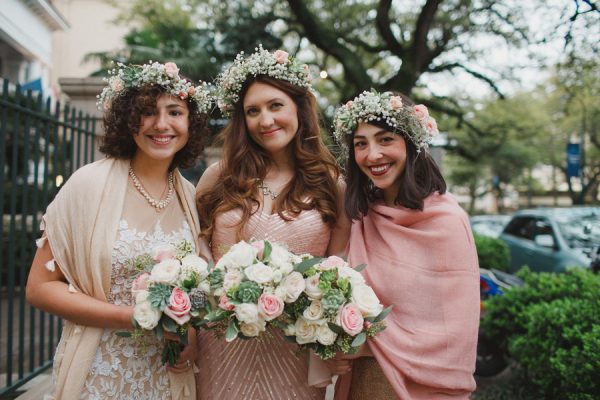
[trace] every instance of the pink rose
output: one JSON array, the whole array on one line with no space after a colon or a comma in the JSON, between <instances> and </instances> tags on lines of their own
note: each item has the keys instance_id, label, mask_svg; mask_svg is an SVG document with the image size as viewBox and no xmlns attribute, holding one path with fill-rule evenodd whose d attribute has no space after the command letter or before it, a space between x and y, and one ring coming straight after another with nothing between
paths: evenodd
<instances>
[{"instance_id":1,"label":"pink rose","mask_svg":"<svg viewBox=\"0 0 600 400\"><path fill-rule=\"evenodd\" d=\"M183 91L180 91L179 93L179 97L181 100L185 100L187 97L187 92Z\"/></svg>"},{"instance_id":2,"label":"pink rose","mask_svg":"<svg viewBox=\"0 0 600 400\"><path fill-rule=\"evenodd\" d=\"M175 77L178 75L179 71L179 69L175 63L171 62L167 62L164 67L164 70L167 76L168 75L170 77Z\"/></svg>"},{"instance_id":3,"label":"pink rose","mask_svg":"<svg viewBox=\"0 0 600 400\"><path fill-rule=\"evenodd\" d=\"M151 275L147 272L145 272L140 274L133 280L131 292L135 297L135 294L141 291L147 290L148 286L148 282Z\"/></svg>"},{"instance_id":4,"label":"pink rose","mask_svg":"<svg viewBox=\"0 0 600 400\"><path fill-rule=\"evenodd\" d=\"M165 308L164 313L175 321L178 325L182 325L189 321L191 317L190 314L191 305L189 297L187 293L181 289L176 287L172 292L169 301L169 305Z\"/></svg>"},{"instance_id":5,"label":"pink rose","mask_svg":"<svg viewBox=\"0 0 600 400\"><path fill-rule=\"evenodd\" d=\"M347 103L346 101L345 107L348 108L352 107L353 103L352 99L351 101L350 99Z\"/></svg>"},{"instance_id":6,"label":"pink rose","mask_svg":"<svg viewBox=\"0 0 600 400\"><path fill-rule=\"evenodd\" d=\"M153 249L153 256L152 254L153 259L157 262L161 262L168 259L172 259L175 258L176 254L176 249L174 246L170 245L159 245Z\"/></svg>"},{"instance_id":7,"label":"pink rose","mask_svg":"<svg viewBox=\"0 0 600 400\"><path fill-rule=\"evenodd\" d=\"M117 92L120 92L124 87L124 83L120 77L116 76L117 77L113 77L110 81L110 85L111 89Z\"/></svg>"},{"instance_id":8,"label":"pink rose","mask_svg":"<svg viewBox=\"0 0 600 400\"><path fill-rule=\"evenodd\" d=\"M337 256L331 256L329 257L319 264L321 270L327 270L340 268L346 265L346 262L341 258Z\"/></svg>"},{"instance_id":9,"label":"pink rose","mask_svg":"<svg viewBox=\"0 0 600 400\"><path fill-rule=\"evenodd\" d=\"M221 296L220 298L218 307L226 311L234 311L235 309L235 305L229 302L229 298L225 295Z\"/></svg>"},{"instance_id":10,"label":"pink rose","mask_svg":"<svg viewBox=\"0 0 600 400\"><path fill-rule=\"evenodd\" d=\"M416 116L419 121L424 121L429 115L428 110L426 106L421 104L419 104L414 106L414 112Z\"/></svg>"},{"instance_id":11,"label":"pink rose","mask_svg":"<svg viewBox=\"0 0 600 400\"><path fill-rule=\"evenodd\" d=\"M425 122L425 129L426 129L430 136L432 136L438 133L438 128L435 119L428 117Z\"/></svg>"},{"instance_id":12,"label":"pink rose","mask_svg":"<svg viewBox=\"0 0 600 400\"><path fill-rule=\"evenodd\" d=\"M275 57L276 62L280 64L284 64L287 62L289 55L288 53L282 50L276 50L273 54L274 59Z\"/></svg>"},{"instance_id":13,"label":"pink rose","mask_svg":"<svg viewBox=\"0 0 600 400\"><path fill-rule=\"evenodd\" d=\"M256 241L251 243L251 246L257 250L257 256L256 256L258 260L262 260L264 251L264 241L260 240L262 241Z\"/></svg>"},{"instance_id":14,"label":"pink rose","mask_svg":"<svg viewBox=\"0 0 600 400\"><path fill-rule=\"evenodd\" d=\"M390 99L389 103L391 108L395 110L401 109L403 107L403 103L401 97L397 96L392 96Z\"/></svg>"},{"instance_id":15,"label":"pink rose","mask_svg":"<svg viewBox=\"0 0 600 400\"><path fill-rule=\"evenodd\" d=\"M284 307L284 303L279 297L272 294L262 294L259 298L258 303L258 307L259 313L265 320L269 321L274 319L281 315L283 311Z\"/></svg>"},{"instance_id":16,"label":"pink rose","mask_svg":"<svg viewBox=\"0 0 600 400\"><path fill-rule=\"evenodd\" d=\"M345 332L352 336L354 336L362 332L364 323L364 319L360 311L357 306L352 303L348 303L348 304L344 306L340 312L339 319L340 325Z\"/></svg>"},{"instance_id":17,"label":"pink rose","mask_svg":"<svg viewBox=\"0 0 600 400\"><path fill-rule=\"evenodd\" d=\"M190 87L188 90L188 94L189 96L193 96L195 92L195 88L194 87Z\"/></svg>"}]
</instances>

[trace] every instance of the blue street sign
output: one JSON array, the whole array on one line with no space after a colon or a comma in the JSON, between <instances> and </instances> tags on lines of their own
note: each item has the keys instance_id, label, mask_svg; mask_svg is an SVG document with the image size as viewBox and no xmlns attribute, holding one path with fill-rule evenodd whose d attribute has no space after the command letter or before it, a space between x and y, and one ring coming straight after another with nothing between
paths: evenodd
<instances>
[{"instance_id":1,"label":"blue street sign","mask_svg":"<svg viewBox=\"0 0 600 400\"><path fill-rule=\"evenodd\" d=\"M579 143L568 143L567 146L566 158L567 160L567 175L569 178L574 177L579 177L581 168L580 164L581 160L581 149Z\"/></svg>"}]
</instances>

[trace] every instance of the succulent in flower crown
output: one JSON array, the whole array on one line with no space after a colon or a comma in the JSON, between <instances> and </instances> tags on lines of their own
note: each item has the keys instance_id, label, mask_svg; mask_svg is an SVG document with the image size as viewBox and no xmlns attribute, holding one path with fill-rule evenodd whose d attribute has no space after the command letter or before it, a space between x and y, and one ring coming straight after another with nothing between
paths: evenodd
<instances>
[{"instance_id":1,"label":"succulent in flower crown","mask_svg":"<svg viewBox=\"0 0 600 400\"><path fill-rule=\"evenodd\" d=\"M179 69L176 64L172 62L162 63L149 61L149 63L141 65L126 65L122 63L117 63L117 67L108 71L109 77L104 79L108 84L97 97L98 98L97 105L106 110L110 108L113 100L124 93L129 89L146 85L158 85L163 87L167 92L184 100L191 99L196 105L197 112L202 113L207 113L211 111L214 100L211 91L210 84L201 81L199 86L195 86L189 81L179 76Z\"/></svg>"},{"instance_id":2,"label":"succulent in flower crown","mask_svg":"<svg viewBox=\"0 0 600 400\"><path fill-rule=\"evenodd\" d=\"M392 128L394 133L401 134L413 142L419 151L428 148L433 138L438 132L437 123L429 114L426 106L421 104L411 106L403 104L402 98L390 92L380 93L372 89L371 91L365 91L339 108L336 112L334 118L334 136L346 155L348 151L346 141L346 135L352 135L359 123L366 123L380 121Z\"/></svg>"},{"instance_id":3,"label":"succulent in flower crown","mask_svg":"<svg viewBox=\"0 0 600 400\"><path fill-rule=\"evenodd\" d=\"M294 85L311 89L311 77L308 65L299 63L296 59L283 50L277 50L273 52L263 49L261 44L255 50L255 52L246 57L243 51L237 55L232 65L220 74L217 78L217 104L222 113L227 116L230 116L236 103L239 99L240 93L244 84L248 78L264 75L277 79L284 80Z\"/></svg>"}]
</instances>

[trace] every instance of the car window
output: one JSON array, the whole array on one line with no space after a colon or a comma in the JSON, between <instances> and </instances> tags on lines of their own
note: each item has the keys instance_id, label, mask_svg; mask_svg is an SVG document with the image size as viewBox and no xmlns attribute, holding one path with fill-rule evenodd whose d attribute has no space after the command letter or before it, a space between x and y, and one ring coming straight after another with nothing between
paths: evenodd
<instances>
[{"instance_id":1,"label":"car window","mask_svg":"<svg viewBox=\"0 0 600 400\"><path fill-rule=\"evenodd\" d=\"M535 235L536 229L536 218L531 217L522 216L524 217L515 217L508 225L505 230L505 233L521 238L529 240L533 240Z\"/></svg>"},{"instance_id":2,"label":"car window","mask_svg":"<svg viewBox=\"0 0 600 400\"><path fill-rule=\"evenodd\" d=\"M551 235L554 237L553 229L549 221L545 219L537 219L535 225L535 229L534 236L543 235Z\"/></svg>"}]
</instances>

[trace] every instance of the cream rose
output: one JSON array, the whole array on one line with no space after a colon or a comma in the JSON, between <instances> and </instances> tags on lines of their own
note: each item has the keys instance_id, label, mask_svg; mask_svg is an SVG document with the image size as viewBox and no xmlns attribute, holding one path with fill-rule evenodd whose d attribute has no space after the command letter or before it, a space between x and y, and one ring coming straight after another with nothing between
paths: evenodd
<instances>
[{"instance_id":1,"label":"cream rose","mask_svg":"<svg viewBox=\"0 0 600 400\"><path fill-rule=\"evenodd\" d=\"M303 315L304 318L310 321L316 321L320 320L323 316L324 311L322 307L321 302L320 300L313 300L309 306L304 310Z\"/></svg>"},{"instance_id":2,"label":"cream rose","mask_svg":"<svg viewBox=\"0 0 600 400\"><path fill-rule=\"evenodd\" d=\"M319 264L318 263L318 268L323 271L338 268L340 268L344 266L347 266L347 263L341 258L337 256L330 256Z\"/></svg>"},{"instance_id":3,"label":"cream rose","mask_svg":"<svg viewBox=\"0 0 600 400\"><path fill-rule=\"evenodd\" d=\"M292 255L287 249L280 245L272 244L272 250L270 256L270 263L272 266L281 270L283 275L286 275L293 271L293 267L291 261Z\"/></svg>"},{"instance_id":4,"label":"cream rose","mask_svg":"<svg viewBox=\"0 0 600 400\"><path fill-rule=\"evenodd\" d=\"M366 285L360 285L352 287L351 301L356 304L356 305L364 317L374 317L380 314L383 309L383 306L380 302L372 288Z\"/></svg>"},{"instance_id":5,"label":"cream rose","mask_svg":"<svg viewBox=\"0 0 600 400\"><path fill-rule=\"evenodd\" d=\"M284 295L283 299L286 303L290 303L296 301L305 288L305 282L303 276L298 271L292 272L284 278L283 278L279 287L284 289L285 297Z\"/></svg>"},{"instance_id":6,"label":"cream rose","mask_svg":"<svg viewBox=\"0 0 600 400\"><path fill-rule=\"evenodd\" d=\"M159 310L155 309L151 306L150 302L146 301L147 296L147 292L140 292L136 298L136 305L134 306L133 317L135 320L143 329L150 330L154 329L158 324L160 320L162 314ZM141 300L143 297L144 301L137 302L138 296ZM139 295L146 295L140 297Z\"/></svg>"},{"instance_id":7,"label":"cream rose","mask_svg":"<svg viewBox=\"0 0 600 400\"><path fill-rule=\"evenodd\" d=\"M156 262L160 262L169 259L174 259L176 254L176 248L172 245L166 244L164 245L160 245L153 248L152 257Z\"/></svg>"},{"instance_id":8,"label":"cream rose","mask_svg":"<svg viewBox=\"0 0 600 400\"><path fill-rule=\"evenodd\" d=\"M395 110L401 109L403 106L402 98L398 96L392 96L389 101L390 107Z\"/></svg>"},{"instance_id":9,"label":"cream rose","mask_svg":"<svg viewBox=\"0 0 600 400\"><path fill-rule=\"evenodd\" d=\"M239 285L242 281L243 275L241 271L236 269L230 269L224 274L223 279L223 287L226 291L230 289L235 286Z\"/></svg>"},{"instance_id":10,"label":"cream rose","mask_svg":"<svg viewBox=\"0 0 600 400\"><path fill-rule=\"evenodd\" d=\"M249 244L242 240L241 242L234 244L230 249L225 255L228 259L232 266L237 267L245 267L250 265L254 263L257 252L257 250Z\"/></svg>"},{"instance_id":11,"label":"cream rose","mask_svg":"<svg viewBox=\"0 0 600 400\"><path fill-rule=\"evenodd\" d=\"M174 77L178 76L179 70L179 69L175 63L171 62L167 62L164 67L165 72L168 76L173 78Z\"/></svg>"},{"instance_id":12,"label":"cream rose","mask_svg":"<svg viewBox=\"0 0 600 400\"><path fill-rule=\"evenodd\" d=\"M236 306L235 311L236 317L238 321L243 322L249 324L257 323L259 319L258 309L257 305L249 303L243 303Z\"/></svg>"},{"instance_id":13,"label":"cream rose","mask_svg":"<svg viewBox=\"0 0 600 400\"><path fill-rule=\"evenodd\" d=\"M316 342L317 330L318 326L310 321L306 320L304 317L300 316L296 321L295 326L295 330L296 342L299 344L314 343Z\"/></svg>"},{"instance_id":14,"label":"cream rose","mask_svg":"<svg viewBox=\"0 0 600 400\"><path fill-rule=\"evenodd\" d=\"M259 284L265 284L272 281L273 277L273 272L274 272L272 268L266 265L261 262L248 266L244 269L244 273L248 279L255 282Z\"/></svg>"},{"instance_id":15,"label":"cream rose","mask_svg":"<svg viewBox=\"0 0 600 400\"><path fill-rule=\"evenodd\" d=\"M338 270L338 277L343 278L347 278L350 282L352 286L353 287L359 285L365 285L365 281L364 278L361 273L349 267L343 267Z\"/></svg>"},{"instance_id":16,"label":"cream rose","mask_svg":"<svg viewBox=\"0 0 600 400\"><path fill-rule=\"evenodd\" d=\"M191 254L184 257L181 261L182 268L186 273L193 272L197 273L201 280L208 276L208 265L206 261L202 258L193 254Z\"/></svg>"},{"instance_id":17,"label":"cream rose","mask_svg":"<svg viewBox=\"0 0 600 400\"><path fill-rule=\"evenodd\" d=\"M321 273L317 273L305 279L305 289L304 291L311 300L316 300L321 299L323 295L322 290L318 286Z\"/></svg>"},{"instance_id":18,"label":"cream rose","mask_svg":"<svg viewBox=\"0 0 600 400\"><path fill-rule=\"evenodd\" d=\"M181 268L180 261L173 259L167 259L162 261L154 266L151 272L150 281L155 282L161 283L172 284L176 283L179 279Z\"/></svg>"},{"instance_id":19,"label":"cream rose","mask_svg":"<svg viewBox=\"0 0 600 400\"><path fill-rule=\"evenodd\" d=\"M265 331L266 327L266 322L263 320L259 320L254 323L240 323L240 331L244 336L249 337L257 337L260 333Z\"/></svg>"},{"instance_id":20,"label":"cream rose","mask_svg":"<svg viewBox=\"0 0 600 400\"><path fill-rule=\"evenodd\" d=\"M338 335L330 329L326 322L324 322L318 326L316 334L317 341L323 345L327 346L334 344L336 339Z\"/></svg>"}]
</instances>

